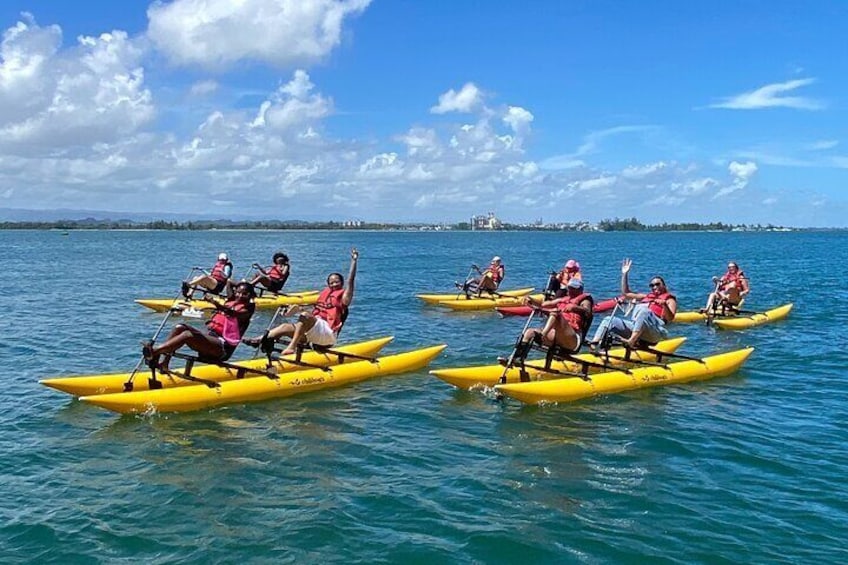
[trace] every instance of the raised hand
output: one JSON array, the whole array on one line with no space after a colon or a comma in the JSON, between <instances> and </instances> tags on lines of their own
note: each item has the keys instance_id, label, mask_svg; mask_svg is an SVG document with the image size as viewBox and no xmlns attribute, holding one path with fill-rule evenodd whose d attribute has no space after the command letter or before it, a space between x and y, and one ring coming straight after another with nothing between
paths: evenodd
<instances>
[{"instance_id":1,"label":"raised hand","mask_svg":"<svg viewBox=\"0 0 848 565\"><path fill-rule=\"evenodd\" d=\"M359 254L358 250L355 247L351 249L351 259L354 261L358 260Z\"/></svg>"},{"instance_id":2,"label":"raised hand","mask_svg":"<svg viewBox=\"0 0 848 565\"><path fill-rule=\"evenodd\" d=\"M625 258L622 262L621 272L623 276L624 275L628 274L631 268L632 264L632 260L629 258Z\"/></svg>"}]
</instances>

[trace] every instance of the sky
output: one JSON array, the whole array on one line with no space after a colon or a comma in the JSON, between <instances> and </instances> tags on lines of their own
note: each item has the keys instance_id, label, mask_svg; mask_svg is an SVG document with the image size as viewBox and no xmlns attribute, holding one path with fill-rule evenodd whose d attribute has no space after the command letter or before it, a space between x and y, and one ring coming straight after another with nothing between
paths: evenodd
<instances>
[{"instance_id":1,"label":"sky","mask_svg":"<svg viewBox=\"0 0 848 565\"><path fill-rule=\"evenodd\" d=\"M763 0L693 2L588 0L526 1L317 0L25 1L0 4L0 208L198 214L219 218L456 222L493 211L502 221L559 223L635 217L644 222L720 222L811 227L848 227L848 2Z\"/></svg>"}]
</instances>

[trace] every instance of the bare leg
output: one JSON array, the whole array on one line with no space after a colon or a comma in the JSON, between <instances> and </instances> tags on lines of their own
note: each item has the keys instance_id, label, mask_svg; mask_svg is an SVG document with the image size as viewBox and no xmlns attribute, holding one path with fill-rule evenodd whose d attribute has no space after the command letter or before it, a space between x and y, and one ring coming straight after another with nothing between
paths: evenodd
<instances>
[{"instance_id":1,"label":"bare leg","mask_svg":"<svg viewBox=\"0 0 848 565\"><path fill-rule=\"evenodd\" d=\"M316 319L312 315L306 314L302 314L294 325L294 331L289 346L281 353L284 355L295 354L297 345L303 340L305 334L316 324Z\"/></svg>"}]
</instances>

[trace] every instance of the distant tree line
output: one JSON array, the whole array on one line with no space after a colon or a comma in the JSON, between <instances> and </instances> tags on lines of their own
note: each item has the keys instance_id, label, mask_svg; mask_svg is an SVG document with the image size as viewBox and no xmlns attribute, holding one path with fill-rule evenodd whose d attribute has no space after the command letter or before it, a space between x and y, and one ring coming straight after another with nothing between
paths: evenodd
<instances>
[{"instance_id":1,"label":"distant tree line","mask_svg":"<svg viewBox=\"0 0 848 565\"><path fill-rule=\"evenodd\" d=\"M102 220L88 218L79 220L0 222L0 229L78 230L83 229L114 230L175 230L188 231L220 229L269 230L337 230L341 229L358 230L406 230L435 229L434 224L416 223L412 224L357 222L313 222L298 220L239 221L223 220L195 220L183 222L158 220L148 222L128 220ZM624 219L604 219L594 226L585 221L574 224L540 225L504 224L501 229L510 231L529 230L601 231L605 232L628 231L729 231L736 230L755 231L782 230L787 228L771 225L737 225L714 222L703 224L690 222L682 223L664 223L656 225L643 224L636 217ZM467 221L455 224L437 226L441 229L460 231L470 230L471 226Z\"/></svg>"}]
</instances>

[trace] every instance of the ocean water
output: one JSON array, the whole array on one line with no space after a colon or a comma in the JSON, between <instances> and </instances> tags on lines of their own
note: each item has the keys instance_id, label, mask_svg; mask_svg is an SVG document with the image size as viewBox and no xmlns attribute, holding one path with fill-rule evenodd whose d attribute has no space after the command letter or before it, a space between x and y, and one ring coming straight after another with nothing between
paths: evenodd
<instances>
[{"instance_id":1,"label":"ocean water","mask_svg":"<svg viewBox=\"0 0 848 565\"><path fill-rule=\"evenodd\" d=\"M6 291L0 294L5 336L0 345L0 562L110 562L183 563L291 562L458 563L558 562L567 563L843 563L848 561L848 407L845 274L848 257L847 233L576 233L236 232L0 231ZM474 262L485 264L495 253L505 258L507 287L542 285L547 272L573 256L582 263L587 289L601 299L617 293L621 257L633 257L632 287L644 290L651 275L663 274L685 310L702 306L712 275L722 275L727 259L737 260L753 281L748 307L764 309L791 301L796 305L788 320L741 332L724 332L700 325L675 325L672 334L689 337L682 353L705 354L751 345L757 349L739 374L704 382L636 391L569 404L530 407L452 388L423 370L296 397L176 415L118 416L37 384L49 376L129 370L162 317L132 303L135 298L173 296L191 265L210 266L219 251L229 251L239 275L255 260L266 264L275 250L284 249L293 259L289 290L317 288L330 271L346 272L352 244L362 251L355 298L343 341L393 335L392 352L440 343L450 346L429 368L489 363L508 352L524 322L487 313L451 313L420 304L415 292L450 290ZM251 329L262 330L271 315L263 312Z\"/></svg>"}]
</instances>

